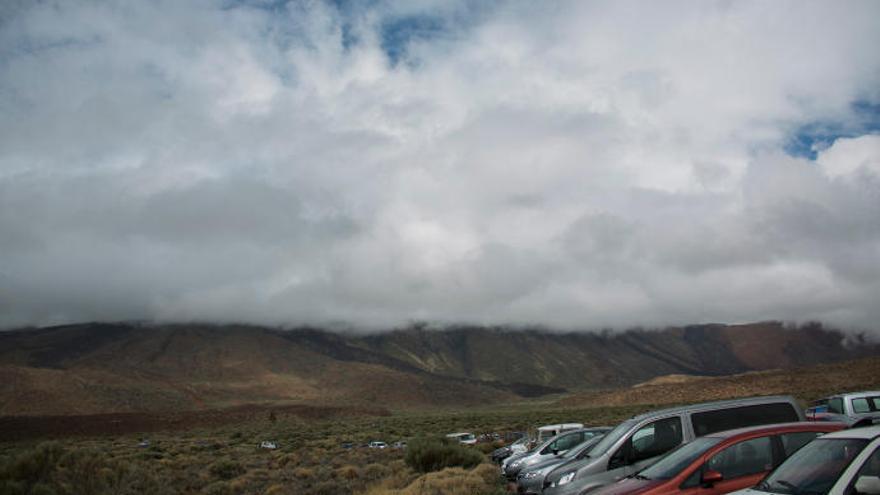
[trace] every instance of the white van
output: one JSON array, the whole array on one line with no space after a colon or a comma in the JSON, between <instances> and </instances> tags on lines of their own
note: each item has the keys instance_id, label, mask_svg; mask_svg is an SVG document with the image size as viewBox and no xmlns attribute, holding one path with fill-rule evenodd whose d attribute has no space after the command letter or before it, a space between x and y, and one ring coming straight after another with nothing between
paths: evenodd
<instances>
[{"instance_id":1,"label":"white van","mask_svg":"<svg viewBox=\"0 0 880 495\"><path fill-rule=\"evenodd\" d=\"M580 423L565 423L561 424L547 425L538 428L537 443L542 443L546 440L565 432L584 428L584 425Z\"/></svg>"}]
</instances>

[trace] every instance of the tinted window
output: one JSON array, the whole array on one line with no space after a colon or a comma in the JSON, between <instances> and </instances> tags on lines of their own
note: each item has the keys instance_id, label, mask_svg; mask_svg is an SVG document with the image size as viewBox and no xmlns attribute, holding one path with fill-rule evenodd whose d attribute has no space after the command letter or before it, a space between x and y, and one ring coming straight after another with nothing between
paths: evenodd
<instances>
[{"instance_id":1,"label":"tinted window","mask_svg":"<svg viewBox=\"0 0 880 495\"><path fill-rule=\"evenodd\" d=\"M785 494L806 493L817 494L826 493L838 479L840 475L858 454L867 444L869 440L861 439L836 439L818 438L797 451L768 476L757 488L763 490Z\"/></svg>"},{"instance_id":2,"label":"tinted window","mask_svg":"<svg viewBox=\"0 0 880 495\"><path fill-rule=\"evenodd\" d=\"M791 455L796 451L823 433L815 432L797 432L795 433L789 433L780 435L785 455L787 457Z\"/></svg>"},{"instance_id":3,"label":"tinted window","mask_svg":"<svg viewBox=\"0 0 880 495\"><path fill-rule=\"evenodd\" d=\"M771 403L701 412L692 414L691 419L696 436L701 436L716 432L749 426L767 424L799 421L800 417L790 403Z\"/></svg>"},{"instance_id":4,"label":"tinted window","mask_svg":"<svg viewBox=\"0 0 880 495\"><path fill-rule=\"evenodd\" d=\"M870 412L870 408L867 398L858 398L851 401L853 411L856 413L865 413Z\"/></svg>"},{"instance_id":5,"label":"tinted window","mask_svg":"<svg viewBox=\"0 0 880 495\"><path fill-rule=\"evenodd\" d=\"M843 406L843 402L842 398L833 398L828 400L828 404L829 412L840 414L844 414Z\"/></svg>"},{"instance_id":6,"label":"tinted window","mask_svg":"<svg viewBox=\"0 0 880 495\"><path fill-rule=\"evenodd\" d=\"M725 479L732 479L771 470L773 466L771 441L770 437L760 437L738 443L726 448L715 455L706 463L707 468L720 472Z\"/></svg>"},{"instance_id":7,"label":"tinted window","mask_svg":"<svg viewBox=\"0 0 880 495\"><path fill-rule=\"evenodd\" d=\"M680 418L676 416L652 422L640 428L631 436L614 457L618 459L624 459L629 463L636 462L658 456L671 450L682 443L682 431Z\"/></svg>"},{"instance_id":8,"label":"tinted window","mask_svg":"<svg viewBox=\"0 0 880 495\"><path fill-rule=\"evenodd\" d=\"M880 411L880 397L872 397L871 400L873 407L874 410Z\"/></svg>"}]
</instances>

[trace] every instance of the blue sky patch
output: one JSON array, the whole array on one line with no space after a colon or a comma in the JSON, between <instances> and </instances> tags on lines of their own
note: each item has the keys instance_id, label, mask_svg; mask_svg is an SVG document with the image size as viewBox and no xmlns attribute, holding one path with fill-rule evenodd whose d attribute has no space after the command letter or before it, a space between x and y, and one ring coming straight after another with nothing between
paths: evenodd
<instances>
[{"instance_id":1,"label":"blue sky patch","mask_svg":"<svg viewBox=\"0 0 880 495\"><path fill-rule=\"evenodd\" d=\"M425 41L440 37L446 30L444 19L439 17L425 16L411 16L387 21L381 26L381 47L388 57L392 66L397 65L406 55L409 44L415 41Z\"/></svg>"},{"instance_id":2,"label":"blue sky patch","mask_svg":"<svg viewBox=\"0 0 880 495\"><path fill-rule=\"evenodd\" d=\"M880 104L863 101L856 101L851 106L851 118L847 121L815 121L799 126L792 134L784 148L789 155L813 160L817 158L818 152L829 147L839 138L847 138L880 132Z\"/></svg>"}]
</instances>

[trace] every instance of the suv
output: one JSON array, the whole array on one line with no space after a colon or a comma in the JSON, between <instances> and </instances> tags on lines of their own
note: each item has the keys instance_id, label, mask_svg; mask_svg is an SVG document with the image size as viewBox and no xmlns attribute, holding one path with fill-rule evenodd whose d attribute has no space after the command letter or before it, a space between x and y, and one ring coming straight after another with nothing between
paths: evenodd
<instances>
[{"instance_id":1,"label":"suv","mask_svg":"<svg viewBox=\"0 0 880 495\"><path fill-rule=\"evenodd\" d=\"M853 427L864 426L880 423L880 392L874 391L849 393L835 395L814 401L807 411L807 420L845 422Z\"/></svg>"},{"instance_id":2,"label":"suv","mask_svg":"<svg viewBox=\"0 0 880 495\"><path fill-rule=\"evenodd\" d=\"M588 458L561 466L545 478L544 495L576 494L608 484L633 474L655 462L660 456L680 445L702 436L721 431L756 425L804 421L803 412L791 396L770 396L705 403L654 411L636 416L623 422L606 435L591 451Z\"/></svg>"}]
</instances>

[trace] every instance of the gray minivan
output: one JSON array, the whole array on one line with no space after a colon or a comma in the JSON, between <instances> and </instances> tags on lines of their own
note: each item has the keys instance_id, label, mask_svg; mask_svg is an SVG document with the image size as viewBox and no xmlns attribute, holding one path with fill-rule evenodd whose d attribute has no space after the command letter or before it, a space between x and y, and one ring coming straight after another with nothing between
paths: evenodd
<instances>
[{"instance_id":1,"label":"gray minivan","mask_svg":"<svg viewBox=\"0 0 880 495\"><path fill-rule=\"evenodd\" d=\"M602 438L589 453L587 458L565 464L557 468L545 478L543 495L564 495L579 494L615 481L635 473L651 464L664 454L681 444L711 433L743 427L777 423L803 421L805 415L791 396L768 396L697 404L654 411L636 416L620 424Z\"/></svg>"}]
</instances>

